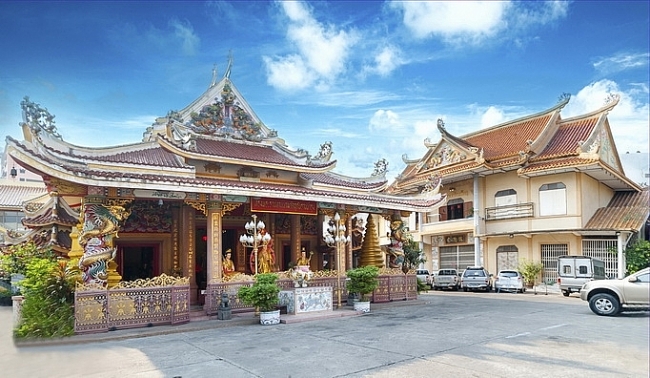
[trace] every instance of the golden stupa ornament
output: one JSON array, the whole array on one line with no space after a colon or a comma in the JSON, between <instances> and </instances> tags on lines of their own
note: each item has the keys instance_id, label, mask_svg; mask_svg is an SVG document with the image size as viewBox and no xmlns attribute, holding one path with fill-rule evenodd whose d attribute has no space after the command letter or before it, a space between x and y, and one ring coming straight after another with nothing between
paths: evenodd
<instances>
[{"instance_id":1,"label":"golden stupa ornament","mask_svg":"<svg viewBox=\"0 0 650 378\"><path fill-rule=\"evenodd\" d=\"M372 215L369 215L367 220L366 231L361 248L359 264L361 266L375 266L379 268L384 267L384 259L379 242L376 224Z\"/></svg>"}]
</instances>

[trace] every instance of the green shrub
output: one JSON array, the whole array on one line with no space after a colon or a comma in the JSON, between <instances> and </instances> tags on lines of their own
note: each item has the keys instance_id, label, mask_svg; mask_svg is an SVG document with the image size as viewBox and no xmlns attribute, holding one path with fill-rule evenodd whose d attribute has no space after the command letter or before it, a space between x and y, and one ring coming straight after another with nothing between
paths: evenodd
<instances>
[{"instance_id":1,"label":"green shrub","mask_svg":"<svg viewBox=\"0 0 650 378\"><path fill-rule=\"evenodd\" d=\"M281 289L277 283L277 275L272 273L263 273L255 276L255 282L250 286L242 286L238 291L237 296L244 304L258 308L262 312L274 311L279 302L279 293Z\"/></svg>"},{"instance_id":2,"label":"green shrub","mask_svg":"<svg viewBox=\"0 0 650 378\"><path fill-rule=\"evenodd\" d=\"M55 261L47 258L32 258L26 264L25 278L22 283L23 293L25 299L23 303L20 323L14 333L17 338L53 337L68 336L74 334L74 288L79 272L73 267L69 267L66 260Z\"/></svg>"},{"instance_id":3,"label":"green shrub","mask_svg":"<svg viewBox=\"0 0 650 378\"><path fill-rule=\"evenodd\" d=\"M378 274L379 276L379 269L374 266L365 266L346 271L346 275L349 280L347 284L347 291L353 293L358 293L361 297L361 301L369 301L369 296L379 285Z\"/></svg>"},{"instance_id":4,"label":"green shrub","mask_svg":"<svg viewBox=\"0 0 650 378\"><path fill-rule=\"evenodd\" d=\"M646 267L650 266L650 242L646 240L638 240L637 242L629 247L625 251L625 255L627 274L631 274L636 272Z\"/></svg>"}]
</instances>

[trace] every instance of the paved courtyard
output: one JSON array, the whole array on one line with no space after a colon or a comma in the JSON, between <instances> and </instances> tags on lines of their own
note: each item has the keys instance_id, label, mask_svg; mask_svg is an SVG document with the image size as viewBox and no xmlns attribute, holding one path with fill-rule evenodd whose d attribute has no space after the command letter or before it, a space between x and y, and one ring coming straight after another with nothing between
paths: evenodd
<instances>
[{"instance_id":1,"label":"paved courtyard","mask_svg":"<svg viewBox=\"0 0 650 378\"><path fill-rule=\"evenodd\" d=\"M373 306L371 314L268 326L256 325L252 317L227 321L211 320L189 324L182 328L166 326L135 330L123 330L95 336L76 336L63 342L16 347L10 335L11 308L0 307L0 352L3 377L210 377L410 377L649 377L649 316L647 312L625 314L612 318L595 316L585 303L575 296L566 298L554 293L549 295L445 292L431 292L420 295L419 300Z\"/></svg>"}]
</instances>

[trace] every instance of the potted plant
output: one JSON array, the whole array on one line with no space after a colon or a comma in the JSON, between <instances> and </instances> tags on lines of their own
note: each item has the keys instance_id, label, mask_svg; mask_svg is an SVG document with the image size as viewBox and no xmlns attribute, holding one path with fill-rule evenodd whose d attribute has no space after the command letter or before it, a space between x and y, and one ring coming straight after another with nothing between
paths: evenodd
<instances>
[{"instance_id":1,"label":"potted plant","mask_svg":"<svg viewBox=\"0 0 650 378\"><path fill-rule=\"evenodd\" d=\"M519 265L519 270L524 280L527 287L533 287L536 283L537 278L544 269L544 265L540 262L533 262L525 260Z\"/></svg>"},{"instance_id":2,"label":"potted plant","mask_svg":"<svg viewBox=\"0 0 650 378\"><path fill-rule=\"evenodd\" d=\"M262 273L255 276L255 282L250 286L242 286L238 291L238 297L244 304L252 306L259 309L260 313L260 323L264 325L276 324L280 324L280 311L277 307L279 300L280 287L276 282L278 278L276 274L270 273Z\"/></svg>"},{"instance_id":3,"label":"potted plant","mask_svg":"<svg viewBox=\"0 0 650 378\"><path fill-rule=\"evenodd\" d=\"M347 288L349 293L358 293L360 297L359 301L354 303L354 309L365 313L370 311L370 294L379 286L379 282L378 278L379 274L379 269L374 266L364 266L349 270L346 273L348 279L347 282Z\"/></svg>"}]
</instances>

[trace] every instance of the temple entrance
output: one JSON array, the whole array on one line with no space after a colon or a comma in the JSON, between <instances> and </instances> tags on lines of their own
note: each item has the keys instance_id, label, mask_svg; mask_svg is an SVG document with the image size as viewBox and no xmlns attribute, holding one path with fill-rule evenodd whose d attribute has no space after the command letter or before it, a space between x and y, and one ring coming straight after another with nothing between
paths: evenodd
<instances>
[{"instance_id":1,"label":"temple entrance","mask_svg":"<svg viewBox=\"0 0 650 378\"><path fill-rule=\"evenodd\" d=\"M143 279L152 278L161 274L159 245L133 244L118 245L118 251L115 259L118 265L117 271L122 277L122 281L132 281L138 279Z\"/></svg>"}]
</instances>

